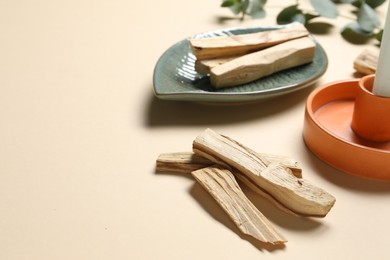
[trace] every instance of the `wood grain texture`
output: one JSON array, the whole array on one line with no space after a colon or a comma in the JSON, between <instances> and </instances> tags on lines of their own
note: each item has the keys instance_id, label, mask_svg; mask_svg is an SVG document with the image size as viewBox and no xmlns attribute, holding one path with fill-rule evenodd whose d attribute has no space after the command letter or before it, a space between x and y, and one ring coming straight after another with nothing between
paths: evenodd
<instances>
[{"instance_id":1,"label":"wood grain texture","mask_svg":"<svg viewBox=\"0 0 390 260\"><path fill-rule=\"evenodd\" d=\"M253 237L262 242L273 244L273 245L286 243L288 241L278 232L270 221L252 204L242 191L235 179L234 175L228 170L220 166L212 166L192 172L192 175L217 202L233 221L236 225L243 233Z\"/></svg>"},{"instance_id":2,"label":"wood grain texture","mask_svg":"<svg viewBox=\"0 0 390 260\"><path fill-rule=\"evenodd\" d=\"M188 39L193 53L199 61L200 60L219 58L242 55L281 43L286 41L310 35L304 25L299 24L288 28L279 29L247 34L202 38Z\"/></svg>"},{"instance_id":3,"label":"wood grain texture","mask_svg":"<svg viewBox=\"0 0 390 260\"><path fill-rule=\"evenodd\" d=\"M373 74L376 72L377 65L378 63L379 53L379 49L370 48L366 48L368 49L363 50L354 61L353 65L354 69L358 72L366 75Z\"/></svg>"},{"instance_id":4,"label":"wood grain texture","mask_svg":"<svg viewBox=\"0 0 390 260\"><path fill-rule=\"evenodd\" d=\"M195 71L200 74L202 75L206 75L210 73L212 68L223 64L227 62L239 57L240 56L235 56L233 57L221 58L202 60L196 60L195 63Z\"/></svg>"},{"instance_id":5,"label":"wood grain texture","mask_svg":"<svg viewBox=\"0 0 390 260\"><path fill-rule=\"evenodd\" d=\"M268 165L257 153L241 144L231 139L217 133L210 129L207 129L195 138L193 145L193 151L201 156L210 155L209 159L219 162L220 161L243 174L251 183L289 209L299 215L307 216L324 217L328 213L335 203L335 198L330 194L324 190L315 186L306 180L294 176L289 169L278 163L272 163Z\"/></svg>"},{"instance_id":6,"label":"wood grain texture","mask_svg":"<svg viewBox=\"0 0 390 260\"><path fill-rule=\"evenodd\" d=\"M306 37L288 41L259 51L244 55L238 58L233 59L210 69L210 77L211 85L216 88L220 88L234 86L251 82L274 73L312 62L315 54L315 43L308 37Z\"/></svg>"},{"instance_id":7,"label":"wood grain texture","mask_svg":"<svg viewBox=\"0 0 390 260\"><path fill-rule=\"evenodd\" d=\"M186 173L188 174L195 170L196 170L213 165L214 163L207 159L191 152L177 152L173 153L163 153L159 155L156 161L156 172L169 172Z\"/></svg>"},{"instance_id":8,"label":"wood grain texture","mask_svg":"<svg viewBox=\"0 0 390 260\"><path fill-rule=\"evenodd\" d=\"M156 172L162 172L166 171L168 172L189 173L195 170L210 166L211 165L216 163L208 159L193 153L194 152L176 152L172 153L163 153L159 155L156 161ZM285 156L263 153L257 153L263 160L267 165L273 162L277 162L281 164L290 169L293 175L299 178L302 178L302 169L299 164L295 159Z\"/></svg>"}]
</instances>

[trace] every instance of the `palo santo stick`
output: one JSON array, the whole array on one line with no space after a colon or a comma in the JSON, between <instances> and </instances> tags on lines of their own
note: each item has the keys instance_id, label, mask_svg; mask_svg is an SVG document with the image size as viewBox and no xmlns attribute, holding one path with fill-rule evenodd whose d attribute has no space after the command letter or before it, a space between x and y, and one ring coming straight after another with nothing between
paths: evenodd
<instances>
[{"instance_id":1,"label":"palo santo stick","mask_svg":"<svg viewBox=\"0 0 390 260\"><path fill-rule=\"evenodd\" d=\"M236 57L221 58L217 59L201 60L196 60L195 63L195 71L199 73L199 74L206 75L210 73L211 69L217 66L221 65L238 57L239 56L234 56Z\"/></svg>"},{"instance_id":2,"label":"palo santo stick","mask_svg":"<svg viewBox=\"0 0 390 260\"><path fill-rule=\"evenodd\" d=\"M368 48L364 50L363 51L363 52L359 54L357 58L355 59L353 64L355 69L359 72L366 75L373 74L376 72L377 65L378 63L379 53L379 49Z\"/></svg>"},{"instance_id":3,"label":"palo santo stick","mask_svg":"<svg viewBox=\"0 0 390 260\"><path fill-rule=\"evenodd\" d=\"M305 216L325 217L335 203L335 198L326 191L311 184L305 180L297 178L291 174L287 168L278 164L270 164L268 167L256 153L248 148L237 142L223 136L207 128L204 132L197 136L193 143L193 151L202 156L209 154L211 158L221 161L242 173L254 184L274 198L283 205L297 214Z\"/></svg>"},{"instance_id":4,"label":"palo santo stick","mask_svg":"<svg viewBox=\"0 0 390 260\"><path fill-rule=\"evenodd\" d=\"M213 165L214 163L207 159L203 157L197 155L191 152L179 152L175 153L165 153L159 155L156 161L156 171L160 172L169 171L167 172L188 173L188 174L194 171L206 167Z\"/></svg>"},{"instance_id":5,"label":"palo santo stick","mask_svg":"<svg viewBox=\"0 0 390 260\"><path fill-rule=\"evenodd\" d=\"M243 233L253 237L263 242L273 244L281 244L288 241L276 230L272 224L249 200L241 190L233 175L229 170L216 166L212 166L192 172L192 174L197 181L207 190Z\"/></svg>"},{"instance_id":6,"label":"palo santo stick","mask_svg":"<svg viewBox=\"0 0 390 260\"><path fill-rule=\"evenodd\" d=\"M286 69L309 63L313 60L315 52L315 43L308 37L304 37L279 44L272 47L245 55L222 64L211 69L210 76L211 85L218 88L233 86L247 83Z\"/></svg>"},{"instance_id":7,"label":"palo santo stick","mask_svg":"<svg viewBox=\"0 0 390 260\"><path fill-rule=\"evenodd\" d=\"M214 162L203 157L195 154L192 152L177 152L175 153L164 153L159 155L156 161L156 171L161 172L167 171L169 172L186 173L190 173L195 170L210 166L216 162ZM270 154L264 153L258 153L258 155L266 165L268 165L273 162L277 162L281 164L285 167L290 169L293 175L298 178L302 178L302 170L298 163L295 159L284 156Z\"/></svg>"},{"instance_id":8,"label":"palo santo stick","mask_svg":"<svg viewBox=\"0 0 390 260\"><path fill-rule=\"evenodd\" d=\"M216 162L214 162L191 152L179 152L175 153L167 153L159 155L156 161L156 172L172 172L189 174L193 171L211 166ZM259 153L260 158L261 157L265 164L272 163L279 163L290 169L292 174L298 178L302 178L302 169L298 165L297 161L293 159L284 156L274 155ZM291 215L298 215L287 208L261 189L244 175L237 171L233 172L244 184L267 200L277 208L282 211Z\"/></svg>"},{"instance_id":9,"label":"palo santo stick","mask_svg":"<svg viewBox=\"0 0 390 260\"><path fill-rule=\"evenodd\" d=\"M237 170L232 170L233 174L243 183L249 188L265 199L277 208L282 211L288 214L296 216L300 215L296 213L291 210L277 200L265 191L243 174Z\"/></svg>"},{"instance_id":10,"label":"palo santo stick","mask_svg":"<svg viewBox=\"0 0 390 260\"><path fill-rule=\"evenodd\" d=\"M275 155L263 153L256 153L263 163L267 166L272 163L279 163L285 167L290 169L290 173L294 175L294 176L298 178L302 178L302 170L296 160L285 156ZM239 146L241 146L241 144L235 140L226 136L222 136L226 139L233 143L235 143Z\"/></svg>"},{"instance_id":11,"label":"palo santo stick","mask_svg":"<svg viewBox=\"0 0 390 260\"><path fill-rule=\"evenodd\" d=\"M286 213L297 216L298 214L293 211L274 198L273 196L268 193L256 183L236 169L233 168L229 165L215 157L211 155L200 150L197 150L193 149L195 150L197 154L214 162L218 165L220 165L226 169L228 169L233 172L236 177L248 187L267 200L277 208ZM293 172L289 171L288 172L292 174L292 173ZM265 161L263 161L265 164L266 165ZM263 157L262 160L264 159Z\"/></svg>"},{"instance_id":12,"label":"palo santo stick","mask_svg":"<svg viewBox=\"0 0 390 260\"><path fill-rule=\"evenodd\" d=\"M208 38L200 38L188 39L193 53L199 61L200 60L219 58L242 55L287 41L309 35L309 33L303 25L299 24L300 25L295 25L288 28L266 31L255 33L237 35L212 37Z\"/></svg>"}]
</instances>

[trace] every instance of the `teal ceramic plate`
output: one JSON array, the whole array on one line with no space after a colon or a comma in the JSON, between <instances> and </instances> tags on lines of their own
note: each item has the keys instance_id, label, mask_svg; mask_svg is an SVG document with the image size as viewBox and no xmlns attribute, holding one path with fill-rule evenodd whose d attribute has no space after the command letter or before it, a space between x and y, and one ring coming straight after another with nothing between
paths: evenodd
<instances>
[{"instance_id":1,"label":"teal ceramic plate","mask_svg":"<svg viewBox=\"0 0 390 260\"><path fill-rule=\"evenodd\" d=\"M235 103L255 101L286 94L301 89L310 85L325 73L328 62L326 54L322 47L313 39L316 44L316 52L312 63L282 71L260 79L250 83L228 88L218 89L214 89L210 84L209 77L198 74L194 68L196 57L192 54L187 38L167 49L160 58L155 66L153 79L154 87L154 92L157 98L168 100L221 103ZM265 27L247 28L234 28L215 31L195 35L190 37L208 37L226 35L233 35L285 28L292 25L286 25L282 26Z\"/></svg>"}]
</instances>

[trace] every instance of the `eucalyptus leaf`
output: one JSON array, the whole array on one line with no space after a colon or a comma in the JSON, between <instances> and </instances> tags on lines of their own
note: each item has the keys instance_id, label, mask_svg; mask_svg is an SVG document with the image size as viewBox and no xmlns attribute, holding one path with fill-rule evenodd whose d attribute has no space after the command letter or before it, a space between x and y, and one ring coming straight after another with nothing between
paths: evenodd
<instances>
[{"instance_id":1,"label":"eucalyptus leaf","mask_svg":"<svg viewBox=\"0 0 390 260\"><path fill-rule=\"evenodd\" d=\"M264 9L262 8L260 9L250 9L250 11L248 11L248 14L253 18L264 18L266 15L266 13Z\"/></svg>"},{"instance_id":2,"label":"eucalyptus leaf","mask_svg":"<svg viewBox=\"0 0 390 260\"><path fill-rule=\"evenodd\" d=\"M247 9L248 9L250 2L250 0L245 0L241 1L242 3L242 9L245 14Z\"/></svg>"},{"instance_id":3,"label":"eucalyptus leaf","mask_svg":"<svg viewBox=\"0 0 390 260\"><path fill-rule=\"evenodd\" d=\"M356 0L338 0L340 1L336 1L338 2L346 4L349 4L358 1Z\"/></svg>"},{"instance_id":4,"label":"eucalyptus leaf","mask_svg":"<svg viewBox=\"0 0 390 260\"><path fill-rule=\"evenodd\" d=\"M236 15L240 14L242 11L242 5L240 4L234 4L234 5L229 7L230 10Z\"/></svg>"},{"instance_id":5,"label":"eucalyptus leaf","mask_svg":"<svg viewBox=\"0 0 390 260\"><path fill-rule=\"evenodd\" d=\"M321 17L319 15L309 14L311 13L306 13L304 14L306 23L308 22L312 19L313 19L317 17Z\"/></svg>"},{"instance_id":6,"label":"eucalyptus leaf","mask_svg":"<svg viewBox=\"0 0 390 260\"><path fill-rule=\"evenodd\" d=\"M360 8L360 7L363 3L365 0L359 0L352 2L352 5L358 8Z\"/></svg>"},{"instance_id":7,"label":"eucalyptus leaf","mask_svg":"<svg viewBox=\"0 0 390 260\"><path fill-rule=\"evenodd\" d=\"M246 11L247 14L254 18L264 18L266 15L266 13L263 7L266 2L266 0L253 0L251 1L250 1Z\"/></svg>"},{"instance_id":8,"label":"eucalyptus leaf","mask_svg":"<svg viewBox=\"0 0 390 260\"><path fill-rule=\"evenodd\" d=\"M298 9L298 5L292 5L283 9L277 16L277 23L280 24L286 24L290 23L294 21L294 16L299 14L303 14L302 10Z\"/></svg>"},{"instance_id":9,"label":"eucalyptus leaf","mask_svg":"<svg viewBox=\"0 0 390 260\"><path fill-rule=\"evenodd\" d=\"M363 3L366 3L367 4L374 9L379 6L383 4L386 0L357 0L351 3L353 4L353 5L359 8L360 8Z\"/></svg>"},{"instance_id":10,"label":"eucalyptus leaf","mask_svg":"<svg viewBox=\"0 0 390 260\"><path fill-rule=\"evenodd\" d=\"M343 34L348 33L352 33L357 35L361 37L365 37L368 38L373 36L375 34L371 31L367 31L363 30L357 22L353 22L346 25L341 29L341 33Z\"/></svg>"},{"instance_id":11,"label":"eucalyptus leaf","mask_svg":"<svg viewBox=\"0 0 390 260\"><path fill-rule=\"evenodd\" d=\"M224 0L221 5L221 7L229 7L234 5L238 2L237 1L233 0Z\"/></svg>"},{"instance_id":12,"label":"eucalyptus leaf","mask_svg":"<svg viewBox=\"0 0 390 260\"><path fill-rule=\"evenodd\" d=\"M242 3L237 1L237 2L230 6L229 7L230 10L236 15L240 14L243 10L243 8Z\"/></svg>"},{"instance_id":13,"label":"eucalyptus leaf","mask_svg":"<svg viewBox=\"0 0 390 260\"><path fill-rule=\"evenodd\" d=\"M364 2L374 9L379 6L383 4L386 0L367 0Z\"/></svg>"},{"instance_id":14,"label":"eucalyptus leaf","mask_svg":"<svg viewBox=\"0 0 390 260\"><path fill-rule=\"evenodd\" d=\"M292 19L294 22L298 22L302 24L304 24L308 21L307 20L305 15L301 13L298 13L292 17Z\"/></svg>"},{"instance_id":15,"label":"eucalyptus leaf","mask_svg":"<svg viewBox=\"0 0 390 260\"><path fill-rule=\"evenodd\" d=\"M241 18L243 19L245 15L246 13L247 15L247 11L249 6L249 1L251 0L242 0L241 3L241 10L242 16Z\"/></svg>"},{"instance_id":16,"label":"eucalyptus leaf","mask_svg":"<svg viewBox=\"0 0 390 260\"><path fill-rule=\"evenodd\" d=\"M368 4L364 3L363 3L359 9L357 16L357 21L359 25L364 31L371 32L380 25L380 21L376 13L373 8L371 8Z\"/></svg>"},{"instance_id":17,"label":"eucalyptus leaf","mask_svg":"<svg viewBox=\"0 0 390 260\"><path fill-rule=\"evenodd\" d=\"M356 22L350 23L346 25L342 28L341 33L346 40L355 42L356 43L366 43L371 38L375 38L381 41L383 30L380 26L380 21L375 8L383 4L387 0L309 0L315 11L310 11L301 8L301 1L295 0L295 4L284 7L279 13L276 18L277 24L287 24L293 22L299 22L307 26L308 26L309 21L317 17L333 18L337 18L339 14L337 4L349 4L356 7L352 14L356 15ZM221 6L228 8L236 15L241 15L241 21L247 15L253 18L262 18L266 16L265 6L268 0L221 0Z\"/></svg>"},{"instance_id":18,"label":"eucalyptus leaf","mask_svg":"<svg viewBox=\"0 0 390 260\"><path fill-rule=\"evenodd\" d=\"M242 0L223 0L221 4L221 7L225 7L229 8L232 12L233 14L237 15L241 13L243 11Z\"/></svg>"},{"instance_id":19,"label":"eucalyptus leaf","mask_svg":"<svg viewBox=\"0 0 390 260\"><path fill-rule=\"evenodd\" d=\"M383 33L384 30L382 29L377 33L375 34L375 38L379 41L381 42L382 41Z\"/></svg>"},{"instance_id":20,"label":"eucalyptus leaf","mask_svg":"<svg viewBox=\"0 0 390 260\"><path fill-rule=\"evenodd\" d=\"M329 18L336 18L338 15L338 10L336 5L330 0L310 0L310 2L318 14L324 17Z\"/></svg>"}]
</instances>

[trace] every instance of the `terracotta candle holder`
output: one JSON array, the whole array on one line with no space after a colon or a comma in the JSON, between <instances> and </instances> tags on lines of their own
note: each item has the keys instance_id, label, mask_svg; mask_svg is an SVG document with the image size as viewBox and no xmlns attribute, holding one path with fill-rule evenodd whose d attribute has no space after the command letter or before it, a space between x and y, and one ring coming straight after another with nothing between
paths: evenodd
<instances>
[{"instance_id":1,"label":"terracotta candle holder","mask_svg":"<svg viewBox=\"0 0 390 260\"><path fill-rule=\"evenodd\" d=\"M374 83L375 75L370 75L362 78L359 82L359 86L357 90L355 101L354 111L352 119L352 128L356 134L369 140L381 142L390 141L390 98L386 97L377 96L372 93Z\"/></svg>"},{"instance_id":2,"label":"terracotta candle holder","mask_svg":"<svg viewBox=\"0 0 390 260\"><path fill-rule=\"evenodd\" d=\"M354 175L371 179L390 181L390 147L389 130L390 98L384 98L372 95L370 91L374 76L368 76L361 79L342 80L330 83L316 89L309 95L306 105L303 134L304 140L308 148L319 158L337 169Z\"/></svg>"}]
</instances>

